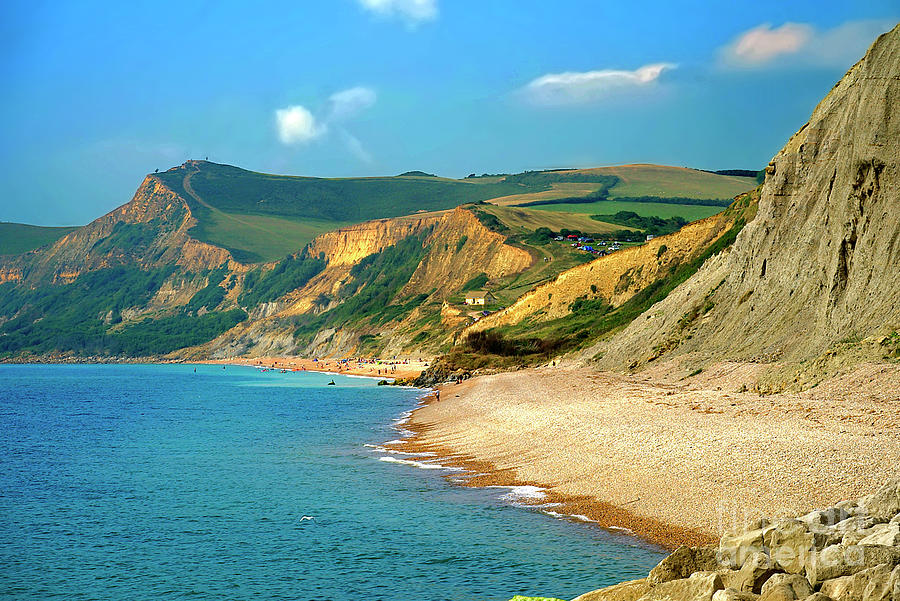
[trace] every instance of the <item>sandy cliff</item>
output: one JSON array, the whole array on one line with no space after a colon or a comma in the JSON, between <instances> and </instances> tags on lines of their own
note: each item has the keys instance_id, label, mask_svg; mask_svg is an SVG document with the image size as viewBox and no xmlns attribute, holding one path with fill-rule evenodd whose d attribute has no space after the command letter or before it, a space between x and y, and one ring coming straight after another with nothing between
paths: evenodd
<instances>
[{"instance_id":1,"label":"sandy cliff","mask_svg":"<svg viewBox=\"0 0 900 601\"><path fill-rule=\"evenodd\" d=\"M882 336L900 327L900 151L900 26L879 38L863 58L840 81L814 111L810 119L772 160L762 189L757 218L745 227L729 252L709 263L696 275L638 319L602 349L601 366L614 368L633 367L666 353L698 353L708 357L800 361L816 358L836 343Z\"/></svg>"},{"instance_id":2,"label":"sandy cliff","mask_svg":"<svg viewBox=\"0 0 900 601\"><path fill-rule=\"evenodd\" d=\"M138 188L132 200L83 227L77 229L57 240L50 248L9 258L0 270L9 279L18 279L31 286L53 283L69 283L83 272L121 265L139 267L144 269L174 264L188 271L199 271L227 264L232 260L227 250L193 239L188 232L196 223L185 201L153 175L148 175ZM128 239L116 244L117 236Z\"/></svg>"},{"instance_id":3,"label":"sandy cliff","mask_svg":"<svg viewBox=\"0 0 900 601\"><path fill-rule=\"evenodd\" d=\"M451 292L457 290L475 276L484 273L490 278L498 278L527 269L535 261L527 251L507 244L505 236L487 229L471 212L462 208L458 208L443 216L426 243L430 245L430 249L401 293L408 294L432 293L438 298L443 299Z\"/></svg>"},{"instance_id":4,"label":"sandy cliff","mask_svg":"<svg viewBox=\"0 0 900 601\"><path fill-rule=\"evenodd\" d=\"M514 304L471 325L465 332L481 331L490 328L519 323L529 318L538 321L545 321L563 317L571 312L570 305L579 298L602 298L614 306L619 306L637 293L681 264L691 261L729 230L742 213L726 212L688 224L675 233L655 238L644 245L627 248L565 271L552 281L539 286L519 298Z\"/></svg>"}]
</instances>

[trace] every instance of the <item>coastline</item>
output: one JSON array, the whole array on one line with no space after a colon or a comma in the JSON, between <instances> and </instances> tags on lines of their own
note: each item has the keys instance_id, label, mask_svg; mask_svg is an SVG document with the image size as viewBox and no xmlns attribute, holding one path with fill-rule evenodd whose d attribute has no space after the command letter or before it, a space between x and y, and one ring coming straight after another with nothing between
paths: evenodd
<instances>
[{"instance_id":1,"label":"coastline","mask_svg":"<svg viewBox=\"0 0 900 601\"><path fill-rule=\"evenodd\" d=\"M703 532L686 528L634 513L627 509L586 495L574 495L557 492L547 483L521 479L514 469L501 467L489 460L481 459L448 446L435 443L429 436L434 427L414 420L416 413L439 401L432 392L421 399L421 404L411 412L408 418L397 423L398 427L409 433L405 438L382 443L387 452L413 456L424 455L421 459L456 471L444 475L445 479L457 486L481 488L498 487L514 489L528 488L537 494L516 496L516 504L539 510L551 517L563 519L582 524L591 524L618 535L631 536L668 551L673 550L682 544L697 546L715 543L719 538ZM440 386L437 390L453 390L448 386Z\"/></svg>"},{"instance_id":2,"label":"coastline","mask_svg":"<svg viewBox=\"0 0 900 601\"><path fill-rule=\"evenodd\" d=\"M890 391L875 409L870 399L852 395L853 375L804 394L763 395L724 391L713 380L679 383L652 381L647 375L631 376L593 371L587 368L541 368L474 378L461 384L440 386L441 400L429 395L400 426L411 433L407 438L384 444L385 448L405 453L431 453L425 461L461 469L446 476L449 481L464 486L533 486L545 491L542 499L524 499L524 505L551 506L553 513L632 535L665 548L713 543L728 528L761 516L790 516L866 494L895 474L894 459L900 455L900 398ZM900 375L900 366L881 371L881 379L888 382Z\"/></svg>"},{"instance_id":3,"label":"coastline","mask_svg":"<svg viewBox=\"0 0 900 601\"><path fill-rule=\"evenodd\" d=\"M327 358L318 360L287 356L267 356L264 357L197 360L189 363L216 365L229 365L255 367L264 367L269 369L295 371L312 371L331 374L370 377L378 379L392 380L416 377L431 364L430 360L416 359L367 359L362 361Z\"/></svg>"}]
</instances>

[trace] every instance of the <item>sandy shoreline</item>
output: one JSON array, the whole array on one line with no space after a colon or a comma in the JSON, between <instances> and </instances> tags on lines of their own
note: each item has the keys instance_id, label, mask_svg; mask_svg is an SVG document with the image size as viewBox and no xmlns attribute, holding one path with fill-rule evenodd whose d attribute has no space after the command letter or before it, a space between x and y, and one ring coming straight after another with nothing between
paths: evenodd
<instances>
[{"instance_id":1,"label":"sandy shoreline","mask_svg":"<svg viewBox=\"0 0 900 601\"><path fill-rule=\"evenodd\" d=\"M641 538L668 548L683 544L702 544L715 540L725 529L762 515L799 515L811 509L869 493L897 473L900 462L900 394L896 394L896 382L900 382L900 365L873 368L802 394L761 395L723 390L709 379L659 383L648 378L596 372L589 369L544 368L477 378L441 388L441 400L426 402L402 425L414 435L390 447L404 452L434 452L443 465L462 467L475 476L462 479L467 486L536 486L547 490L547 496L536 503L561 503L553 512L583 516L607 528L626 528ZM865 379L867 394L854 378Z\"/></svg>"},{"instance_id":2,"label":"sandy shoreline","mask_svg":"<svg viewBox=\"0 0 900 601\"><path fill-rule=\"evenodd\" d=\"M205 360L195 362L204 364L249 366L292 371L310 371L381 378L389 380L416 377L431 363L427 360L417 359L370 359L362 360L350 359L346 360L332 358L315 360L296 357L285 356L279 357L238 358L217 360Z\"/></svg>"}]
</instances>

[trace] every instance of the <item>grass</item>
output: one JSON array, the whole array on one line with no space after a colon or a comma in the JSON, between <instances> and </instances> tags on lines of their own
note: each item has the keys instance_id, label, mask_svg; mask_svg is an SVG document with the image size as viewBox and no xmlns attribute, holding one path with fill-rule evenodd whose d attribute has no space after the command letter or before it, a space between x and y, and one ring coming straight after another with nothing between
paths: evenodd
<instances>
[{"instance_id":1,"label":"grass","mask_svg":"<svg viewBox=\"0 0 900 601\"><path fill-rule=\"evenodd\" d=\"M757 186L756 178L726 176L684 168L652 165L627 165L618 167L599 168L601 172L617 176L621 179L619 183L610 190L610 198L644 196L677 196L709 199L732 198Z\"/></svg>"},{"instance_id":2,"label":"grass","mask_svg":"<svg viewBox=\"0 0 900 601\"><path fill-rule=\"evenodd\" d=\"M197 171L191 166L161 173L158 177L178 188L183 177L195 170L190 180L191 187L205 202L226 213L264 215L325 221L354 222L413 214L417 212L450 209L462 204L506 195L548 189L550 184L541 182L514 182L478 183L428 176L371 177L363 178L322 178L275 175L254 172L227 165L201 162ZM189 196L186 200L195 208L197 202Z\"/></svg>"},{"instance_id":3,"label":"grass","mask_svg":"<svg viewBox=\"0 0 900 601\"><path fill-rule=\"evenodd\" d=\"M725 207L660 203L649 203L625 201L610 200L591 203L581 203L534 206L534 210L586 215L597 214L612 214L622 211L631 211L643 217L659 217L665 219L677 216L682 217L689 221L693 221L707 217L723 211Z\"/></svg>"},{"instance_id":4,"label":"grass","mask_svg":"<svg viewBox=\"0 0 900 601\"><path fill-rule=\"evenodd\" d=\"M490 199L490 203L502 206L511 206L530 202L562 198L587 196L597 190L598 185L590 183L553 183L550 190L519 194Z\"/></svg>"},{"instance_id":5,"label":"grass","mask_svg":"<svg viewBox=\"0 0 900 601\"><path fill-rule=\"evenodd\" d=\"M46 227L6 222L0 222L0 255L22 254L52 243L68 233L78 228L75 227Z\"/></svg>"},{"instance_id":6,"label":"grass","mask_svg":"<svg viewBox=\"0 0 900 601\"><path fill-rule=\"evenodd\" d=\"M239 261L247 263L275 260L298 250L318 234L349 224L373 219L450 209L463 204L490 200L502 204L585 196L619 178L610 194L621 196L655 195L700 198L727 198L752 187L753 179L718 175L687 169L647 165L612 167L583 170L525 172L513 175L459 180L421 175L357 178L321 178L271 175L208 162L200 162L156 175L186 199L199 223L191 233L201 240L229 249ZM677 207L678 212L658 204L648 213L629 204L598 206L588 203L577 205L548 205L552 210L534 207L500 218L511 227L569 229L598 233L619 228L589 220L588 215L631 210L641 215L666 218L676 215L692 220L715 213L716 207ZM186 191L182 182L187 174L199 201Z\"/></svg>"},{"instance_id":7,"label":"grass","mask_svg":"<svg viewBox=\"0 0 900 601\"><path fill-rule=\"evenodd\" d=\"M157 174L171 189L185 198L199 223L190 233L200 240L226 248L241 262L250 263L278 259L301 248L315 236L345 225L378 218L395 217L430 211L451 209L459 205L512 194L549 190L552 178L523 174L524 179L506 181L479 179L468 181L417 175L359 178L321 178L271 175L208 162L198 162ZM190 186L186 188L183 181L189 174Z\"/></svg>"},{"instance_id":8,"label":"grass","mask_svg":"<svg viewBox=\"0 0 900 601\"><path fill-rule=\"evenodd\" d=\"M600 211L586 212L575 212L557 211L557 207L567 207L571 205L541 205L533 208L509 207L502 207L487 205L479 205L479 209L495 215L506 225L514 230L527 231L533 231L540 227L546 227L554 231L565 229L578 230L594 233L604 233L626 228L620 226L592 220L589 216ZM597 203L591 203L582 205L572 205L590 207Z\"/></svg>"},{"instance_id":9,"label":"grass","mask_svg":"<svg viewBox=\"0 0 900 601\"><path fill-rule=\"evenodd\" d=\"M299 219L261 215L225 213L216 211L207 211L204 219L191 233L202 240L228 249L240 262L249 263L278 260L302 248L318 235L339 228L349 223L314 219Z\"/></svg>"}]
</instances>

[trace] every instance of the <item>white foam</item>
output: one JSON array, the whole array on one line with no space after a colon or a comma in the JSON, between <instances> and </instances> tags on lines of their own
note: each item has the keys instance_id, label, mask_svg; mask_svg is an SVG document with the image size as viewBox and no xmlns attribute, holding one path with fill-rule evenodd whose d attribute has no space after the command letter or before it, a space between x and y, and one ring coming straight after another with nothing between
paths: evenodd
<instances>
[{"instance_id":1,"label":"white foam","mask_svg":"<svg viewBox=\"0 0 900 601\"><path fill-rule=\"evenodd\" d=\"M530 508L537 509L542 509L554 507L559 507L563 503L553 502L551 503L535 504L529 505Z\"/></svg>"},{"instance_id":2,"label":"white foam","mask_svg":"<svg viewBox=\"0 0 900 601\"><path fill-rule=\"evenodd\" d=\"M394 449L390 449L380 445L364 444L364 446L370 448L374 452L387 453L391 454L426 457L427 456L435 456L435 453L429 452L408 452Z\"/></svg>"},{"instance_id":3,"label":"white foam","mask_svg":"<svg viewBox=\"0 0 900 601\"><path fill-rule=\"evenodd\" d=\"M503 488L508 489L507 493L501 496L501 498L514 504L521 501L534 500L542 499L546 497L545 489L538 487L529 485L515 486L505 486L493 485L485 488Z\"/></svg>"},{"instance_id":4,"label":"white foam","mask_svg":"<svg viewBox=\"0 0 900 601\"><path fill-rule=\"evenodd\" d=\"M584 515L580 514L571 514L571 518L584 522L597 523L597 521L590 518Z\"/></svg>"},{"instance_id":5,"label":"white foam","mask_svg":"<svg viewBox=\"0 0 900 601\"><path fill-rule=\"evenodd\" d=\"M421 469L438 470L459 471L463 468L446 466L436 463L432 463L407 459L401 459L389 456L378 457L380 461L410 465Z\"/></svg>"},{"instance_id":6,"label":"white foam","mask_svg":"<svg viewBox=\"0 0 900 601\"><path fill-rule=\"evenodd\" d=\"M408 422L411 418L413 411L405 411L400 414L400 416L392 421L395 426L400 426Z\"/></svg>"}]
</instances>

